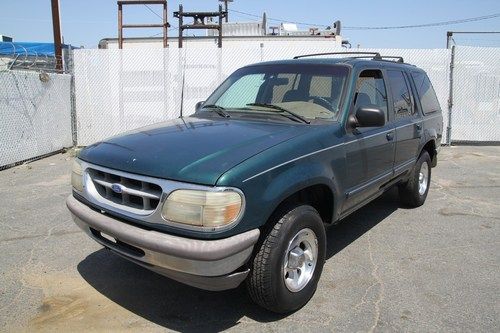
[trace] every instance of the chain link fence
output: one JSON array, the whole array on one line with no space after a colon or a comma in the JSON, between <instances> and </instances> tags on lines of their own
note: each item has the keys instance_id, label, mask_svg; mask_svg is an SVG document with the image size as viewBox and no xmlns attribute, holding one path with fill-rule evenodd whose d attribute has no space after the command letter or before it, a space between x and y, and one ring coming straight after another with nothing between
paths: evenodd
<instances>
[{"instance_id":1,"label":"chain link fence","mask_svg":"<svg viewBox=\"0 0 500 333\"><path fill-rule=\"evenodd\" d=\"M458 46L455 50L455 55L453 79L453 102L451 132L451 142L465 141L480 142L500 142L500 48Z\"/></svg>"},{"instance_id":2,"label":"chain link fence","mask_svg":"<svg viewBox=\"0 0 500 333\"><path fill-rule=\"evenodd\" d=\"M0 113L1 117L0 126L0 169L21 161L27 160L72 146L71 119L70 87L71 75L63 74L52 74L22 71L0 71Z\"/></svg>"},{"instance_id":3,"label":"chain link fence","mask_svg":"<svg viewBox=\"0 0 500 333\"><path fill-rule=\"evenodd\" d=\"M214 47L193 47L161 49L148 48L124 49L85 49L73 51L73 57L67 57L66 65L73 70L73 76L68 74L49 74L38 71L8 70L0 71L0 113L2 117L0 124L0 168L75 145L88 145L125 131L193 113L197 102L205 100L216 87L235 70L246 65L263 61L290 59L296 55L349 50L333 47L330 43L306 42L279 42L267 41L258 45L228 45L221 49ZM444 128L448 126L448 101L451 86L453 90L453 107L451 111L451 142L500 142L500 48L460 47L455 48L454 61L451 65L451 50L443 49L356 49L355 51L377 52L389 56L401 56L408 62L424 69L430 77L443 110ZM450 66L454 70L450 76Z\"/></svg>"},{"instance_id":4,"label":"chain link fence","mask_svg":"<svg viewBox=\"0 0 500 333\"><path fill-rule=\"evenodd\" d=\"M295 43L261 43L260 47L240 45L220 48L199 48L193 47L161 49L98 49L74 51L77 124L77 145L87 145L122 132L142 126L194 113L196 103L206 99L215 88L236 69L252 63L282 59L290 59L294 56L302 54L338 51L346 51L341 48L334 49L327 43L301 42ZM413 63L427 71L432 81L443 109L445 112L448 97L450 51L444 50L361 49L356 51L376 51L386 55L403 56L407 62Z\"/></svg>"}]
</instances>

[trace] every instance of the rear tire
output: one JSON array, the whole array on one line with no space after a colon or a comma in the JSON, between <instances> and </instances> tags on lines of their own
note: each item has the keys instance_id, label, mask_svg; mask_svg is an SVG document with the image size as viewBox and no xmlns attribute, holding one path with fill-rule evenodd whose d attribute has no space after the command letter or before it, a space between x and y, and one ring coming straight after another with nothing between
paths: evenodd
<instances>
[{"instance_id":1,"label":"rear tire","mask_svg":"<svg viewBox=\"0 0 500 333\"><path fill-rule=\"evenodd\" d=\"M415 208L424 204L429 190L431 178L431 160L427 151L423 151L416 163L407 182L399 186L399 194L401 202L408 207Z\"/></svg>"},{"instance_id":2,"label":"rear tire","mask_svg":"<svg viewBox=\"0 0 500 333\"><path fill-rule=\"evenodd\" d=\"M247 288L253 301L264 308L277 313L286 313L294 311L305 305L314 294L324 265L326 250L326 237L322 219L318 213L313 207L306 205L301 205L279 214L277 219L261 242L251 266L251 271L247 280Z\"/></svg>"}]
</instances>

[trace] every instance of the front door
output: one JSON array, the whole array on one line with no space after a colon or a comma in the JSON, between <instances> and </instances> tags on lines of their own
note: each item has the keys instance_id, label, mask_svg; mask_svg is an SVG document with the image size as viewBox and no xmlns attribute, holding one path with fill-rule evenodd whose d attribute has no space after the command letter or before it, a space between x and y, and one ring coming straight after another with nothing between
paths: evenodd
<instances>
[{"instance_id":1,"label":"front door","mask_svg":"<svg viewBox=\"0 0 500 333\"><path fill-rule=\"evenodd\" d=\"M387 91L383 73L379 70L364 70L359 74L356 84L356 90L352 110L353 114L360 107L370 105L382 109L386 115L386 125L381 127L375 127L359 128L347 131L345 143L346 159L346 198L343 208L344 214L364 201L377 194L381 185L392 178L395 148L395 133L393 125L389 120Z\"/></svg>"}]
</instances>

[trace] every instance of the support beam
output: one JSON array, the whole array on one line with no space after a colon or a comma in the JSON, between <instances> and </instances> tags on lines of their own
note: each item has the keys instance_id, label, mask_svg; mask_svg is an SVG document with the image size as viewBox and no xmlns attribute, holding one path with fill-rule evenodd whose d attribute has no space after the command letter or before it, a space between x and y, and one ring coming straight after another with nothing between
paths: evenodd
<instances>
[{"instance_id":1,"label":"support beam","mask_svg":"<svg viewBox=\"0 0 500 333\"><path fill-rule=\"evenodd\" d=\"M167 0L117 0L118 10L118 37L119 49L123 49L123 28L162 28L163 40L163 47L166 48L168 47L167 41L168 35L168 28L170 26L167 20ZM162 5L162 23L154 24L123 24L123 5L142 5L146 6L151 5Z\"/></svg>"},{"instance_id":2,"label":"support beam","mask_svg":"<svg viewBox=\"0 0 500 333\"><path fill-rule=\"evenodd\" d=\"M118 5L118 33L119 49L122 49L123 47L123 10L122 5L120 2Z\"/></svg>"},{"instance_id":3,"label":"support beam","mask_svg":"<svg viewBox=\"0 0 500 333\"><path fill-rule=\"evenodd\" d=\"M224 4L224 10L227 14L228 12L228 4L229 2L233 2L235 0L219 0L219 2L223 2ZM226 24L228 21L228 15L226 15L225 20Z\"/></svg>"},{"instance_id":4,"label":"support beam","mask_svg":"<svg viewBox=\"0 0 500 333\"><path fill-rule=\"evenodd\" d=\"M447 31L447 37L446 48L449 49L451 45L451 41L453 41L453 35L456 34L500 34L500 31Z\"/></svg>"},{"instance_id":5,"label":"support beam","mask_svg":"<svg viewBox=\"0 0 500 333\"><path fill-rule=\"evenodd\" d=\"M183 7L180 3L179 10L173 13L175 17L179 19L179 48L182 48L183 44L183 31L191 29L218 30L218 47L221 48L222 46L222 26L223 18L227 17L227 12L222 10L222 5L219 5L219 12L183 12ZM207 18L212 18L217 16L219 21L217 24L207 24ZM183 17L190 17L194 20L192 24L184 24Z\"/></svg>"}]
</instances>

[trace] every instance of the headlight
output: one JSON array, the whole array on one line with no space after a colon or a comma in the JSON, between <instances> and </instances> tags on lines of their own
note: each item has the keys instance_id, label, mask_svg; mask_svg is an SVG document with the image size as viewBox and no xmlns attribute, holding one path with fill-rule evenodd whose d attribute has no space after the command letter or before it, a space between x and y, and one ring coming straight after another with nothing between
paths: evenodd
<instances>
[{"instance_id":1,"label":"headlight","mask_svg":"<svg viewBox=\"0 0 500 333\"><path fill-rule=\"evenodd\" d=\"M71 179L71 183L74 189L80 192L84 191L83 190L83 171L79 160L75 159L73 162L72 166Z\"/></svg>"},{"instance_id":2,"label":"headlight","mask_svg":"<svg viewBox=\"0 0 500 333\"><path fill-rule=\"evenodd\" d=\"M169 195L163 206L162 215L165 220L180 223L206 227L218 227L230 224L236 220L240 214L242 207L242 196L236 191L230 190L215 192L196 190L176 190Z\"/></svg>"}]
</instances>

